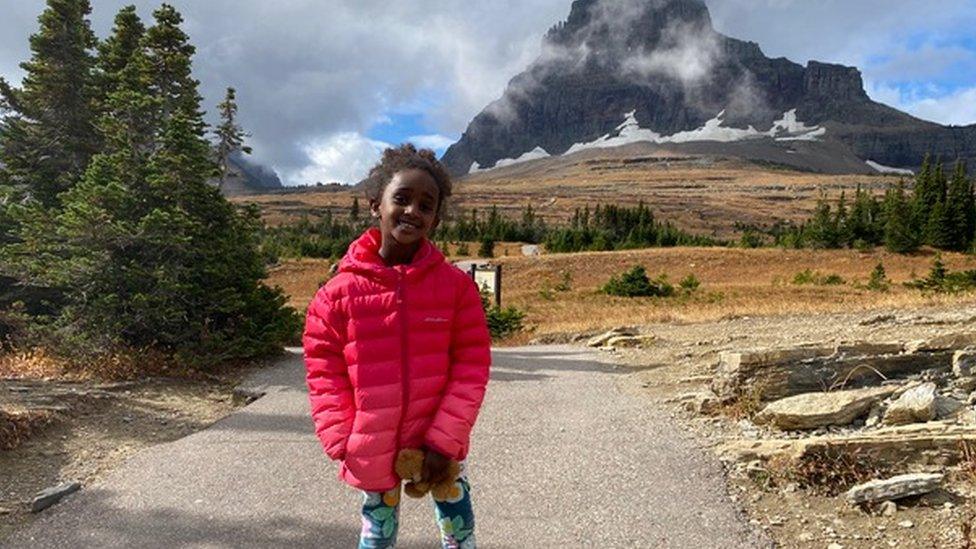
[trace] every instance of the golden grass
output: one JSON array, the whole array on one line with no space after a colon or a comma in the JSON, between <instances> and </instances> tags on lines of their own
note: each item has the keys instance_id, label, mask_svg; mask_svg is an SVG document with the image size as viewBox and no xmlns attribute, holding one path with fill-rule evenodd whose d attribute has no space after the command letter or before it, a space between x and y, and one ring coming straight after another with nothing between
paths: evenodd
<instances>
[{"instance_id":1,"label":"golden grass","mask_svg":"<svg viewBox=\"0 0 976 549\"><path fill-rule=\"evenodd\" d=\"M162 352L149 349L139 349L122 350L93 357L62 357L48 352L42 348L17 349L0 354L0 379L51 379L76 381L89 380L123 380L143 378L149 376L164 375L188 378L200 375L200 373L178 365L169 357Z\"/></svg>"},{"instance_id":2,"label":"golden grass","mask_svg":"<svg viewBox=\"0 0 976 549\"><path fill-rule=\"evenodd\" d=\"M822 175L761 166L738 160L703 161L696 157L679 158L650 164L627 162L626 158L565 159L550 167L526 168L522 171L498 170L466 176L457 180L451 203L453 207L485 212L494 205L503 216L518 218L526 205L531 205L537 214L550 223L564 222L572 216L574 209L601 204L634 205L642 199L660 219L671 221L684 230L724 238L737 238L735 223L770 224L779 221L800 221L809 217L822 190L833 200L845 189L850 200L857 185L876 194L898 181L897 177L876 175ZM366 202L362 190L349 188L338 191L321 190L235 197L234 202L259 204L266 223L275 225L297 221L304 214L314 219L328 211L336 215L346 215L356 196L364 210Z\"/></svg>"},{"instance_id":3,"label":"golden grass","mask_svg":"<svg viewBox=\"0 0 976 549\"><path fill-rule=\"evenodd\" d=\"M501 257L494 260L503 267L503 305L513 305L527 312L526 323L532 332L516 338L519 342L533 335L574 332L660 322L699 322L746 316L760 316L916 307L976 301L976 294L928 295L900 286L915 275L923 277L929 272L934 254L929 250L912 255L899 255L882 251L701 248L667 248L612 252L592 252L524 257ZM615 298L598 293L598 289L610 278L639 263L652 275L666 273L674 284L691 272L703 283L695 295L685 298ZM328 271L329 261L307 259L287 262L271 272L270 283L280 285L290 296L292 305L303 311ZM792 285L793 275L806 269L843 276L846 284L834 286ZM893 284L889 293L855 288L854 283L866 283L869 274L880 260ZM976 258L947 252L941 256L950 270L976 269ZM563 272L569 272L570 290L562 292L552 290L563 280Z\"/></svg>"}]
</instances>

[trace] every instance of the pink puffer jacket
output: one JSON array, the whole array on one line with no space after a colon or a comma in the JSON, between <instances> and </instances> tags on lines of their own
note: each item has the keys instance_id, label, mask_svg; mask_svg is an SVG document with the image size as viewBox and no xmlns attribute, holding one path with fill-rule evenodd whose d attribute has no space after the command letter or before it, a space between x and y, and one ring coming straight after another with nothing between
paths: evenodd
<instances>
[{"instance_id":1,"label":"pink puffer jacket","mask_svg":"<svg viewBox=\"0 0 976 549\"><path fill-rule=\"evenodd\" d=\"M339 477L356 488L373 491L389 490L400 482L393 469L398 449L427 446L453 459L462 460L468 453L469 437L482 402L489 375L490 339L478 291L470 277L445 261L442 253L426 239L409 265L385 266L378 253L381 237L379 230L372 227L352 243L335 276L318 291L308 309L303 341L311 410L317 434L329 458L343 460Z\"/></svg>"}]
</instances>

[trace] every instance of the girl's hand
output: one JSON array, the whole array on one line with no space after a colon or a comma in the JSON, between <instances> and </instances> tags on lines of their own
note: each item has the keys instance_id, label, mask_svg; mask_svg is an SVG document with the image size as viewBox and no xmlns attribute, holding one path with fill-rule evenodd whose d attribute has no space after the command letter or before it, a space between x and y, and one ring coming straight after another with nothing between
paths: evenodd
<instances>
[{"instance_id":1,"label":"girl's hand","mask_svg":"<svg viewBox=\"0 0 976 549\"><path fill-rule=\"evenodd\" d=\"M450 459L433 450L425 448L425 455L423 467L423 477L427 483L436 484L449 480L449 471Z\"/></svg>"}]
</instances>

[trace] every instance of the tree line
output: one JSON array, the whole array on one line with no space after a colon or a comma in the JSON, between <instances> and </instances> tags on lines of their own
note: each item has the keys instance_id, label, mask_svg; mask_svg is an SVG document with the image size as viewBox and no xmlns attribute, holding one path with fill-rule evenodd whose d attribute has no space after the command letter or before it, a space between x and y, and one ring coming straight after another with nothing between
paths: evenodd
<instances>
[{"instance_id":1,"label":"tree line","mask_svg":"<svg viewBox=\"0 0 976 549\"><path fill-rule=\"evenodd\" d=\"M0 334L6 346L39 346L73 360L150 349L182 362L206 365L275 352L301 328L299 318L279 289L265 286L266 269L260 246L262 225L255 207L239 208L229 203L212 182L226 179L229 154L248 151L242 142L246 135L236 122L236 95L231 88L220 105L221 123L214 131L206 124L191 61L196 50L182 29L182 15L168 3L153 11L152 25L145 25L132 5L119 10L110 37L100 41L91 30L89 0L49 0L30 39L30 59L20 64L26 75L18 88L0 79Z\"/></svg>"},{"instance_id":2,"label":"tree line","mask_svg":"<svg viewBox=\"0 0 976 549\"><path fill-rule=\"evenodd\" d=\"M852 201L842 192L834 207L824 195L819 199L813 215L801 225L780 225L764 231L771 235L776 245L794 248L866 248L882 246L895 253L908 253L924 245L943 250L956 251L972 251L976 237L976 202L974 198L974 183L968 176L965 164L960 161L954 164L951 175L947 175L944 163L926 156L911 188L907 189L904 180L889 188L881 199L858 186ZM749 232L743 240L751 240Z\"/></svg>"}]
</instances>

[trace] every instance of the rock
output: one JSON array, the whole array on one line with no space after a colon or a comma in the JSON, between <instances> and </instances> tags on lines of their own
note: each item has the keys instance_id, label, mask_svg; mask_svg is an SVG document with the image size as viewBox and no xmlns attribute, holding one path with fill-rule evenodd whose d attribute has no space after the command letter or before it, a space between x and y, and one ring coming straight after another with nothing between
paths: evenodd
<instances>
[{"instance_id":1,"label":"rock","mask_svg":"<svg viewBox=\"0 0 976 549\"><path fill-rule=\"evenodd\" d=\"M883 422L888 425L901 425L910 423L932 421L936 416L936 383L927 382L905 392L887 408Z\"/></svg>"},{"instance_id":2,"label":"rock","mask_svg":"<svg viewBox=\"0 0 976 549\"><path fill-rule=\"evenodd\" d=\"M838 543L835 542L830 544L827 547L827 549L844 549L844 546Z\"/></svg>"},{"instance_id":3,"label":"rock","mask_svg":"<svg viewBox=\"0 0 976 549\"><path fill-rule=\"evenodd\" d=\"M880 314L861 321L860 320L859 325L864 326L868 326L887 322L896 320L895 315L889 314Z\"/></svg>"},{"instance_id":4,"label":"rock","mask_svg":"<svg viewBox=\"0 0 976 549\"><path fill-rule=\"evenodd\" d=\"M879 507L879 513L881 516L888 517L894 516L897 512L897 504L890 500L886 500L881 503Z\"/></svg>"},{"instance_id":5,"label":"rock","mask_svg":"<svg viewBox=\"0 0 976 549\"><path fill-rule=\"evenodd\" d=\"M687 411L699 414L710 414L716 411L721 404L716 395L711 390L701 390L682 394L671 401L680 402Z\"/></svg>"},{"instance_id":6,"label":"rock","mask_svg":"<svg viewBox=\"0 0 976 549\"><path fill-rule=\"evenodd\" d=\"M828 392L806 393L781 399L768 404L756 417L757 422L768 423L782 430L803 430L832 425L847 425L857 418L867 414L876 403L894 392L895 387L876 387L872 388Z\"/></svg>"},{"instance_id":7,"label":"rock","mask_svg":"<svg viewBox=\"0 0 976 549\"><path fill-rule=\"evenodd\" d=\"M57 503L66 496L80 489L81 484L77 482L69 482L58 486L46 489L36 495L31 504L31 512L37 513Z\"/></svg>"},{"instance_id":8,"label":"rock","mask_svg":"<svg viewBox=\"0 0 976 549\"><path fill-rule=\"evenodd\" d=\"M851 455L874 465L903 467L907 464L944 467L958 464L965 459L962 448L967 444L971 447L976 447L976 426L934 421L898 426L892 426L840 435L829 435L795 439L729 440L718 445L717 451L723 460L732 461L767 460L778 457L793 459L821 459L834 460L839 453Z\"/></svg>"},{"instance_id":9,"label":"rock","mask_svg":"<svg viewBox=\"0 0 976 549\"><path fill-rule=\"evenodd\" d=\"M848 388L871 384L880 384L882 378L896 378L928 370L948 370L951 366L951 351L904 353L900 344L850 343L832 347L800 347L781 349L761 349L721 352L711 388L724 402L745 395L755 396L763 400L773 400L807 392L822 391L826 388Z\"/></svg>"},{"instance_id":10,"label":"rock","mask_svg":"<svg viewBox=\"0 0 976 549\"><path fill-rule=\"evenodd\" d=\"M810 542L814 540L815 538L814 534L813 534L809 532L802 532L797 537L798 541L803 542Z\"/></svg>"},{"instance_id":11,"label":"rock","mask_svg":"<svg viewBox=\"0 0 976 549\"><path fill-rule=\"evenodd\" d=\"M885 408L881 403L875 403L872 407L868 414L868 416L865 421L865 427L871 428L880 425L882 420Z\"/></svg>"},{"instance_id":12,"label":"rock","mask_svg":"<svg viewBox=\"0 0 976 549\"><path fill-rule=\"evenodd\" d=\"M852 504L871 503L888 500L895 500L907 497L929 493L939 488L944 478L944 474L905 474L896 476L883 480L878 479L853 486L846 494L846 499Z\"/></svg>"},{"instance_id":13,"label":"rock","mask_svg":"<svg viewBox=\"0 0 976 549\"><path fill-rule=\"evenodd\" d=\"M587 346L592 347L600 347L605 346L610 339L619 336L630 336L637 335L637 329L630 327L618 327L599 335L590 338L586 343Z\"/></svg>"},{"instance_id":14,"label":"rock","mask_svg":"<svg viewBox=\"0 0 976 549\"><path fill-rule=\"evenodd\" d=\"M654 335L646 334L641 335L617 335L610 338L600 347L604 348L643 348L651 344L655 339Z\"/></svg>"},{"instance_id":15,"label":"rock","mask_svg":"<svg viewBox=\"0 0 976 549\"><path fill-rule=\"evenodd\" d=\"M966 349L954 351L952 359L952 368L955 375L960 378L973 376L976 369L976 349Z\"/></svg>"},{"instance_id":16,"label":"rock","mask_svg":"<svg viewBox=\"0 0 976 549\"><path fill-rule=\"evenodd\" d=\"M962 412L965 407L965 404L954 398L941 396L937 396L934 403L935 415L937 419L944 419L953 417Z\"/></svg>"},{"instance_id":17,"label":"rock","mask_svg":"<svg viewBox=\"0 0 976 549\"><path fill-rule=\"evenodd\" d=\"M962 333L948 334L917 342L913 342L912 349L913 352L929 352L952 351L976 346L976 332L966 332Z\"/></svg>"},{"instance_id":18,"label":"rock","mask_svg":"<svg viewBox=\"0 0 976 549\"><path fill-rule=\"evenodd\" d=\"M909 520L905 520L898 523L898 525L902 528L909 529L914 527L914 523Z\"/></svg>"}]
</instances>

